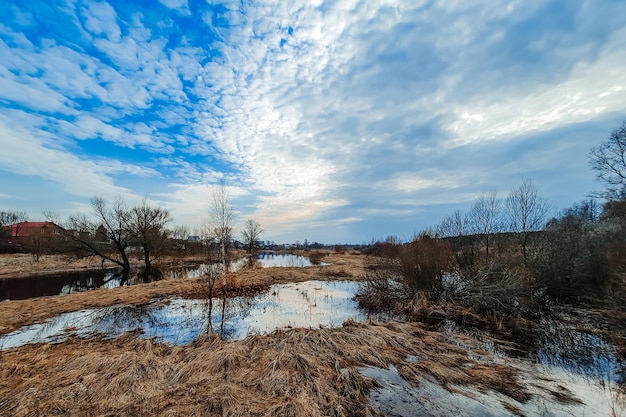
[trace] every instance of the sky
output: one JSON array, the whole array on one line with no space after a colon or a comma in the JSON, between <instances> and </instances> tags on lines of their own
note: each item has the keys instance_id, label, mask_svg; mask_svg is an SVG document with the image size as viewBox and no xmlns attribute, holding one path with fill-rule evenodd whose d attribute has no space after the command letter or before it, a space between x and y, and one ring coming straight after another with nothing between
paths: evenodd
<instances>
[{"instance_id":1,"label":"sky","mask_svg":"<svg viewBox=\"0 0 626 417\"><path fill-rule=\"evenodd\" d=\"M90 199L97 195L110 202L119 196L130 203L144 199L171 212L175 223L197 231L207 222L212 191L219 182L225 184L239 225L251 218L263 227L262 239L283 242L361 243L393 235L405 240L457 210L467 211L479 194L495 190L503 197L529 178L550 202L553 214L573 205L601 187L588 164L588 151L602 142L626 117L626 3L622 0L534 1L304 0L215 1L209 0L4 0L0 2L0 209L26 209L31 220L41 220L43 209L62 217L91 212Z\"/></svg>"}]
</instances>

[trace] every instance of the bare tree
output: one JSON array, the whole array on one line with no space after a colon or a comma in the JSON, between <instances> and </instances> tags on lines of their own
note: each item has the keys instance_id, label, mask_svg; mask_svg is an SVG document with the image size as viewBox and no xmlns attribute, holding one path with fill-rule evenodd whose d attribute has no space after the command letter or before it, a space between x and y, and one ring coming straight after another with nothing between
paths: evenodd
<instances>
[{"instance_id":1,"label":"bare tree","mask_svg":"<svg viewBox=\"0 0 626 417\"><path fill-rule=\"evenodd\" d=\"M436 234L442 237L458 237L466 235L469 233L469 220L467 216L462 213L458 210L455 210L452 214L445 217L444 218L435 229Z\"/></svg>"},{"instance_id":2,"label":"bare tree","mask_svg":"<svg viewBox=\"0 0 626 417\"><path fill-rule=\"evenodd\" d=\"M528 179L524 179L520 186L511 191L506 200L506 212L508 216L510 230L518 236L522 250L524 262L527 262L528 256L528 246L530 237L533 233L543 229L545 224L548 211L550 206L547 200L541 196L537 187Z\"/></svg>"},{"instance_id":3,"label":"bare tree","mask_svg":"<svg viewBox=\"0 0 626 417\"><path fill-rule=\"evenodd\" d=\"M245 246L248 253L250 254L259 248L259 240L260 236L263 231L260 224L256 220L250 219L245 222L244 229L242 232L243 242Z\"/></svg>"},{"instance_id":4,"label":"bare tree","mask_svg":"<svg viewBox=\"0 0 626 417\"><path fill-rule=\"evenodd\" d=\"M29 235L24 237L24 243L26 247L31 254L35 262L39 262L41 255L49 249L51 241L51 237L50 233L46 233L45 228L41 227L39 228L34 228L30 231Z\"/></svg>"},{"instance_id":5,"label":"bare tree","mask_svg":"<svg viewBox=\"0 0 626 417\"><path fill-rule=\"evenodd\" d=\"M21 226L24 222L28 221L28 214L23 210L8 210L6 211L0 211L0 236L6 233L9 237L13 234L19 236L19 231ZM10 226L15 225L12 231ZM9 228L8 230L5 228Z\"/></svg>"},{"instance_id":6,"label":"bare tree","mask_svg":"<svg viewBox=\"0 0 626 417\"><path fill-rule=\"evenodd\" d=\"M190 230L188 226L184 225L178 225L173 228L170 232L170 236L174 239L182 241L187 239L188 238L190 234Z\"/></svg>"},{"instance_id":7,"label":"bare tree","mask_svg":"<svg viewBox=\"0 0 626 417\"><path fill-rule=\"evenodd\" d=\"M150 276L160 277L160 272L153 267L152 263L161 256L163 248L168 239L168 234L165 226L172 221L169 211L156 207L151 207L145 198L141 204L132 208L130 212L129 226L132 234L135 238L135 242L142 247L144 264L145 265L144 274L146 278Z\"/></svg>"},{"instance_id":8,"label":"bare tree","mask_svg":"<svg viewBox=\"0 0 626 417\"><path fill-rule=\"evenodd\" d=\"M45 219L50 222L57 224L57 225L61 223L61 217L55 212L51 210L47 209L41 211Z\"/></svg>"},{"instance_id":9,"label":"bare tree","mask_svg":"<svg viewBox=\"0 0 626 417\"><path fill-rule=\"evenodd\" d=\"M451 215L444 217L435 230L437 235L441 237L448 238L447 240L452 243L452 247L455 251L455 256L460 267L470 267L474 265L476 254L476 247L475 242L477 237L472 234L476 231L472 229L472 220L469 214L465 214L456 209Z\"/></svg>"},{"instance_id":10,"label":"bare tree","mask_svg":"<svg viewBox=\"0 0 626 417\"><path fill-rule=\"evenodd\" d=\"M209 210L209 222L213 236L219 245L220 249L221 260L223 268L223 285L226 285L226 274L229 260L228 255L231 244L233 231L233 224L235 215L231 203L229 194L224 183L222 183L213 189Z\"/></svg>"},{"instance_id":11,"label":"bare tree","mask_svg":"<svg viewBox=\"0 0 626 417\"><path fill-rule=\"evenodd\" d=\"M123 278L122 283L126 282L130 269L130 263L127 251L135 237L134 233L131 227L131 211L119 197L110 208L102 197L95 197L90 201L97 220L91 220L84 216L71 216L68 220L66 226L66 238L72 243L69 249L100 257L103 261L110 261L122 267Z\"/></svg>"},{"instance_id":12,"label":"bare tree","mask_svg":"<svg viewBox=\"0 0 626 417\"><path fill-rule=\"evenodd\" d=\"M598 180L606 185L606 190L602 195L608 199L626 199L626 122L625 120L620 127L611 132L609 138L598 146L591 149L589 156L589 162L592 169L596 172L596 176Z\"/></svg>"},{"instance_id":13,"label":"bare tree","mask_svg":"<svg viewBox=\"0 0 626 417\"><path fill-rule=\"evenodd\" d=\"M173 227L169 232L170 237L174 240L174 248L180 260L182 258L183 253L188 249L186 241L190 235L190 230L188 226L184 225L180 225Z\"/></svg>"},{"instance_id":14,"label":"bare tree","mask_svg":"<svg viewBox=\"0 0 626 417\"><path fill-rule=\"evenodd\" d=\"M233 224L235 216L231 203L230 196L223 182L213 189L212 195L209 207L209 222L212 235L219 245L222 268L222 310L220 336L223 337L224 327L224 319L226 303L226 293L228 265L230 260L228 257L233 233Z\"/></svg>"},{"instance_id":15,"label":"bare tree","mask_svg":"<svg viewBox=\"0 0 626 417\"><path fill-rule=\"evenodd\" d=\"M487 193L483 193L475 202L470 212L469 216L472 227L475 233L481 235L485 244L485 258L488 263L491 239L492 235L500 231L502 226L501 220L500 207L501 202L495 189Z\"/></svg>"}]
</instances>

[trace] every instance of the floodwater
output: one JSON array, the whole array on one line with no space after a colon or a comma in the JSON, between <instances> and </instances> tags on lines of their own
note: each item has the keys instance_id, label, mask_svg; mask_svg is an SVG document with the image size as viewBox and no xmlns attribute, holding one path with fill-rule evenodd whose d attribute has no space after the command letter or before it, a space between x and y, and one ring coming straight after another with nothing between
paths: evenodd
<instances>
[{"instance_id":1,"label":"floodwater","mask_svg":"<svg viewBox=\"0 0 626 417\"><path fill-rule=\"evenodd\" d=\"M260 267L264 268L273 267L306 267L315 266L308 257L284 253L263 252L256 255L256 258L250 263L250 259L242 258L232 263L230 269L233 271L252 266L253 267ZM328 263L320 262L318 266L328 265Z\"/></svg>"},{"instance_id":2,"label":"floodwater","mask_svg":"<svg viewBox=\"0 0 626 417\"><path fill-rule=\"evenodd\" d=\"M26 299L44 296L49 296L67 294L74 292L78 292L96 288L112 288L120 285L121 275L116 275L113 271L101 270L95 270L87 272L68 272L59 274L40 276L13 278L4 278L0 279L0 300L22 299Z\"/></svg>"},{"instance_id":3,"label":"floodwater","mask_svg":"<svg viewBox=\"0 0 626 417\"><path fill-rule=\"evenodd\" d=\"M418 384L410 384L402 378L393 365L388 368L365 367L360 369L361 374L376 380L380 386L369 393L369 399L384 415L390 417L429 416L518 416L626 416L626 397L625 382L626 364L619 356L614 346L597 335L567 327L557 320L543 320L536 323L521 337L516 340L503 341L495 338L489 332L472 327L462 328L452 321L446 320L437 327L440 332L451 335L458 334L468 335L479 342L480 347L492 354L491 358L496 363L515 367L519 371L521 380L532 395L530 401L520 402L497 392L485 392L472 387L452 385L451 391L432 380L419 378ZM418 357L406 357L407 365L420 361Z\"/></svg>"},{"instance_id":4,"label":"floodwater","mask_svg":"<svg viewBox=\"0 0 626 417\"><path fill-rule=\"evenodd\" d=\"M44 296L53 296L85 291L100 288L114 288L120 286L122 282L122 276L117 270L89 270L91 271L67 272L53 275L13 278L0 278L0 300L16 300L34 298ZM259 253L252 262L244 257L232 263L229 269L233 271L251 266L264 268L271 267L307 267L312 265L308 257L290 254L274 253ZM177 279L196 278L205 274L212 265L202 263L195 265L167 269L163 272L164 278L173 278ZM140 273L131 273L124 285L132 285L147 282ZM319 265L328 265L323 263Z\"/></svg>"},{"instance_id":5,"label":"floodwater","mask_svg":"<svg viewBox=\"0 0 626 417\"><path fill-rule=\"evenodd\" d=\"M570 416L587 415L626 416L626 365L612 344L598 335L568 327L557 320L537 321L526 333L505 342L486 331L470 327L463 328L451 321L443 321L437 329L445 335L468 334L480 342L483 349L491 353L492 362L515 367L519 371L521 380L532 395L532 400L521 403L500 393L480 391L475 388L451 385L453 390L446 389L432 379L421 378L417 387L404 380L393 365L387 369L368 367L359 369L363 374L378 381L379 387L369 391L370 402L386 416L496 416L526 415L531 416ZM0 351L30 343L60 343L69 336L112 338L124 333L134 333L141 337L171 344L189 344L212 329L230 340L242 339L249 335L270 333L276 329L295 327L315 328L341 326L346 320L365 321L368 313L360 309L354 299L360 283L352 281L308 281L297 283L272 285L268 291L253 296L235 297L227 300L224 318L224 328L220 330L222 305L219 299L214 300L212 313L209 318L208 300L167 299L136 306L121 305L62 314L44 323L26 327L0 337ZM413 366L419 362L420 357L406 357L406 363Z\"/></svg>"},{"instance_id":6,"label":"floodwater","mask_svg":"<svg viewBox=\"0 0 626 417\"><path fill-rule=\"evenodd\" d=\"M624 394L619 387L588 379L576 374L571 374L557 367L545 367L531 363L508 359L506 365L518 367L532 396L527 402L520 402L497 392L479 390L473 387L450 384L451 391L431 379L419 377L416 385L410 384L400 376L395 366L391 365L388 369L372 367L366 367L359 369L362 374L378 381L379 387L369 391L369 401L386 417L441 417L453 415L459 417L483 416L487 417L508 416L541 416L560 417L583 416L623 416L626 411ZM557 400L560 393L568 396L571 400L561 401Z\"/></svg>"},{"instance_id":7,"label":"floodwater","mask_svg":"<svg viewBox=\"0 0 626 417\"><path fill-rule=\"evenodd\" d=\"M44 323L26 327L0 337L0 348L5 349L20 346L28 343L49 342L61 342L70 335L84 336L97 335L107 338L130 332L138 332L140 336L172 344L188 344L209 330L210 324L216 333L220 333L222 301L215 298L210 323L207 300L192 300L176 298L137 306L122 305L64 313ZM366 319L366 313L360 310L353 298L359 283L350 281L308 281L299 283L272 285L268 291L255 296L237 297L227 299L223 333L228 340L242 339L251 334L267 334L278 328L300 327L311 328L340 326L348 319L359 321Z\"/></svg>"}]
</instances>

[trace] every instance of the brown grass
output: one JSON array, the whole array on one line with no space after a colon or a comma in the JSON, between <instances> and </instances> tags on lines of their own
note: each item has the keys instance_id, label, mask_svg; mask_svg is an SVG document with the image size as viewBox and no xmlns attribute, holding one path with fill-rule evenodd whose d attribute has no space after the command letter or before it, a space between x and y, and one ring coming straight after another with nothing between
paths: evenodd
<instances>
[{"instance_id":1,"label":"brown grass","mask_svg":"<svg viewBox=\"0 0 626 417\"><path fill-rule=\"evenodd\" d=\"M67 271L75 271L101 268L101 261L95 257L91 257L70 261L67 257L60 255L42 255L39 262L35 262L31 254L0 254L0 278L7 277L15 277L50 274ZM104 267L115 267L113 263L104 263Z\"/></svg>"},{"instance_id":2,"label":"brown grass","mask_svg":"<svg viewBox=\"0 0 626 417\"><path fill-rule=\"evenodd\" d=\"M81 309L103 307L116 304L142 304L150 302L152 299L171 296L192 297L203 297L206 293L206 289L201 279L168 279L160 281L112 289L99 289L91 291L51 297L42 297L35 299L6 301L0 302L0 334L4 334L23 326L42 322L49 318L65 312L77 311ZM315 279L320 280L331 280L339 276L345 279L358 279L364 275L365 257L334 254L327 258L333 265L302 268L259 268L242 270L228 275L229 291L234 295L259 291L272 284L279 283L297 282ZM219 297L221 290L219 280L214 294Z\"/></svg>"},{"instance_id":3,"label":"brown grass","mask_svg":"<svg viewBox=\"0 0 626 417\"><path fill-rule=\"evenodd\" d=\"M41 276L56 274L64 272L71 272L82 271L105 268L116 268L119 266L114 263L109 261L102 262L100 258L96 257L87 257L78 259L62 255L41 255L39 262L35 262L31 254L0 254L0 278L4 278L9 277L14 278L18 277ZM203 259L197 256L183 258L168 256L159 259L157 263L160 267L166 267L179 265L192 262L201 262ZM131 266L136 267L142 267L144 262L131 256Z\"/></svg>"},{"instance_id":4,"label":"brown grass","mask_svg":"<svg viewBox=\"0 0 626 417\"><path fill-rule=\"evenodd\" d=\"M377 384L357 371L360 366L386 367L393 363L409 382L417 385L420 376L448 384L476 385L481 389L528 394L518 385L514 369L490 366L471 358L466 351L415 323L363 324L348 322L342 328L332 329L278 331L266 336L251 336L241 341L227 342L208 336L190 346L172 347L126 336L110 341L84 340L74 339L58 345L30 345L4 352L0 372L0 415L25 416L38 415L93 416L133 415L142 416L361 416L378 414L367 404L367 392ZM415 363L405 361L409 354L420 359Z\"/></svg>"}]
</instances>

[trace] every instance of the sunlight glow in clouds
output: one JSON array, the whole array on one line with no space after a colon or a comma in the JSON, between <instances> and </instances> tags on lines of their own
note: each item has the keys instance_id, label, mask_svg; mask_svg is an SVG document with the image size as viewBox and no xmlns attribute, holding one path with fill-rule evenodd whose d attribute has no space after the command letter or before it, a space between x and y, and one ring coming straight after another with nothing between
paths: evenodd
<instances>
[{"instance_id":1,"label":"sunlight glow in clouds","mask_svg":"<svg viewBox=\"0 0 626 417\"><path fill-rule=\"evenodd\" d=\"M585 159L587 152L621 122L626 110L626 26L623 21L626 5L619 1L484 1L478 2L390 0L372 1L230 1L170 0L132 2L88 0L22 1L10 0L0 4L0 174L10 178L0 190L4 207L27 209L34 218L44 208L67 214L76 207L85 207L91 196L138 198L145 196L171 210L176 222L198 228L206 219L211 185L226 180L241 222L253 217L263 224L266 239L285 241L361 242L393 233L405 239L418 229L434 224L450 210L468 205L473 197L494 187L505 194L525 177L533 179L560 209L578 201L596 186ZM49 186L50 182L58 185L58 200L42 200L19 191Z\"/></svg>"}]
</instances>

